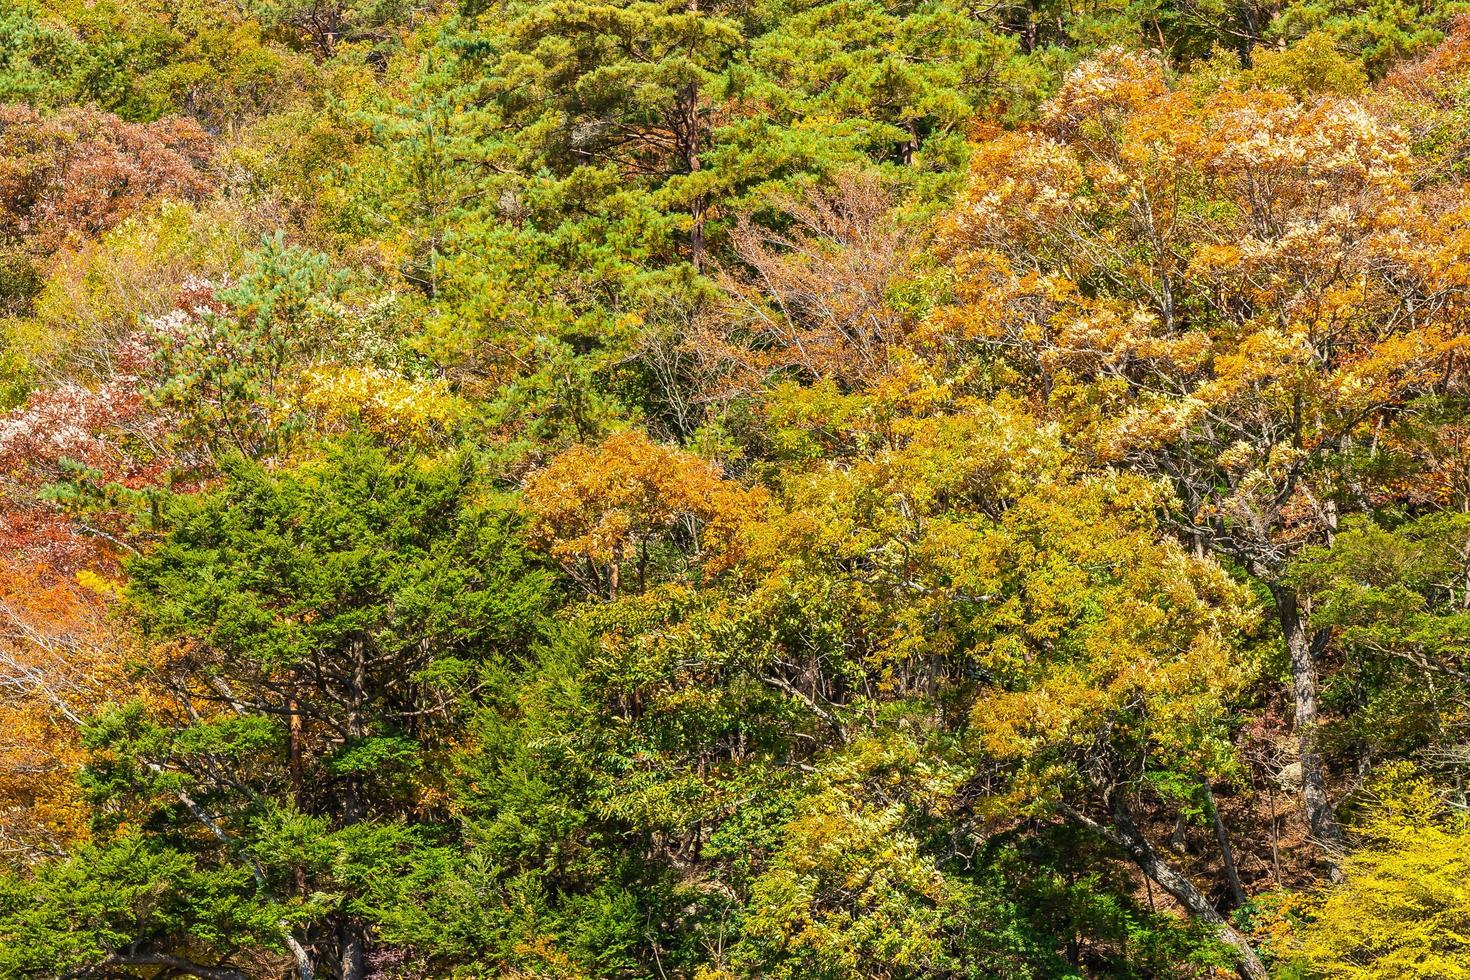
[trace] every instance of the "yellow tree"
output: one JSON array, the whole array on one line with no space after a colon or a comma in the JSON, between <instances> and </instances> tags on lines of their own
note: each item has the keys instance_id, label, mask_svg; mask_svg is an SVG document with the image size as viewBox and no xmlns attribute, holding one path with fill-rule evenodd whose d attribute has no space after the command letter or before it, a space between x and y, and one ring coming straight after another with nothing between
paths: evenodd
<instances>
[{"instance_id":1,"label":"yellow tree","mask_svg":"<svg viewBox=\"0 0 1470 980\"><path fill-rule=\"evenodd\" d=\"M1298 595L1284 580L1285 565L1303 544L1332 538L1340 509L1375 503L1361 475L1381 451L1378 433L1427 398L1463 390L1469 210L1458 188L1416 192L1407 137L1352 100L1256 88L1251 76L1226 77L1212 85L1168 84L1161 63L1145 55L1109 52L1073 71L1034 129L996 136L977 146L966 190L946 229L962 300L931 323L929 341L944 357L965 356L979 347L1004 382L1028 387L1095 463L1126 466L1168 479L1178 497L1172 515L1187 541L1240 562L1270 588L1290 657L1306 808L1313 832L1332 851L1341 839L1314 735L1318 713L1314 659L1326 637L1311 634Z\"/></svg>"},{"instance_id":2,"label":"yellow tree","mask_svg":"<svg viewBox=\"0 0 1470 980\"><path fill-rule=\"evenodd\" d=\"M737 953L771 977L851 972L856 961L876 976L944 975L945 911L961 907L927 837L973 843L1036 821L1067 822L1103 838L1231 950L1242 974L1264 977L1259 958L1191 876L1150 839L1155 819L1232 776L1231 705L1256 671L1236 642L1253 621L1247 595L1212 558L1194 556L1158 526L1158 486L1132 473L1088 474L1062 443L1060 426L1036 418L1018 399L935 396L923 411L891 413L883 438L783 476L754 520L744 520L701 589L674 583L592 607L598 677L606 679L608 705L652 751L618 788L615 813L657 815L660 848L693 876L710 821L745 804L721 778L761 757L797 769L828 788L785 828L792 840L750 886L751 917ZM573 562L600 546L600 562L633 556L640 538L667 534L690 499L656 477L674 471L677 456L630 435L625 448L664 459L657 468L619 459L619 446L570 450L540 476L582 486L553 511L555 487L532 482L527 491L543 539ZM853 926L853 908L902 932L902 943L868 944L869 928Z\"/></svg>"},{"instance_id":3,"label":"yellow tree","mask_svg":"<svg viewBox=\"0 0 1470 980\"><path fill-rule=\"evenodd\" d=\"M972 772L938 807L960 826L1010 827L1025 819L1061 817L1104 837L1231 949L1244 976L1266 976L1257 955L1186 873L1172 864L1148 837L1144 815L1175 802L1160 785L1205 786L1230 775L1234 762L1227 735L1232 703L1255 673L1236 641L1253 623L1247 594L1212 558L1195 556L1159 528L1155 514L1161 502L1157 486L1133 474L1088 475L1062 444L1060 428L1035 418L1014 398L956 398L927 414L896 418L887 442L849 461L834 461L785 482L767 520L748 529L742 558L730 573L735 598L701 623L725 670L742 669L791 698L838 744L850 744L893 703L910 705L908 723L953 732ZM701 647L671 626L652 640L683 652ZM1221 824L1215 829L1228 867L1228 842Z\"/></svg>"},{"instance_id":4,"label":"yellow tree","mask_svg":"<svg viewBox=\"0 0 1470 980\"><path fill-rule=\"evenodd\" d=\"M626 574L632 572L637 590L642 592L661 565L691 566L696 563L711 571L724 567L735 557L739 529L760 511L764 495L725 478L717 466L689 452L653 441L639 431L626 431L612 435L598 447L577 444L563 452L525 482L525 505L532 521L532 534L589 593L615 599L626 586Z\"/></svg>"},{"instance_id":5,"label":"yellow tree","mask_svg":"<svg viewBox=\"0 0 1470 980\"><path fill-rule=\"evenodd\" d=\"M1470 977L1470 821L1462 810L1449 804L1427 781L1400 770L1384 782L1366 821L1358 829L1363 839L1344 862L1344 882L1329 891L1297 938L1297 949L1317 975L1334 980L1395 980L1424 977L1464 980Z\"/></svg>"}]
</instances>

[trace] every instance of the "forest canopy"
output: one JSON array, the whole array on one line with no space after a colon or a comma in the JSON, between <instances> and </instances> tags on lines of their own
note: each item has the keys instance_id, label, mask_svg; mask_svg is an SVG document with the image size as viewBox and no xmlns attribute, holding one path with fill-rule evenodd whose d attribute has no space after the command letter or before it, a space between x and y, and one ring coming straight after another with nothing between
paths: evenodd
<instances>
[{"instance_id":1,"label":"forest canopy","mask_svg":"<svg viewBox=\"0 0 1470 980\"><path fill-rule=\"evenodd\" d=\"M1136 0L970 4L941 0L17 0L0 14L0 977L201 980L1173 978L1470 978L1470 10L1455 2Z\"/></svg>"}]
</instances>

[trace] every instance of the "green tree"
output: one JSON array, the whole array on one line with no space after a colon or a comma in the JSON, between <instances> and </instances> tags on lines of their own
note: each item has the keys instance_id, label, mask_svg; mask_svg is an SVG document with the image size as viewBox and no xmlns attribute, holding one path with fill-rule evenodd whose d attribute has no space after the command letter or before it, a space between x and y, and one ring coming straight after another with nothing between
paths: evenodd
<instances>
[{"instance_id":1,"label":"green tree","mask_svg":"<svg viewBox=\"0 0 1470 980\"><path fill-rule=\"evenodd\" d=\"M362 901L362 883L373 876L363 862L391 865L419 841L396 821L448 818L441 806L445 756L488 671L520 655L537 636L551 581L521 551L512 519L481 503L469 459L389 461L381 451L351 442L329 450L322 460L274 475L244 461L232 465L219 493L173 501L165 510L165 535L154 549L130 563L129 597L144 635L160 651L153 682L171 698L152 713L136 709L100 720L92 738L96 754L90 776L107 821L188 827L216 861L247 860L262 878L257 898L291 896L298 936L307 954L331 962L340 977L361 977L370 910ZM210 813L219 833L201 838L199 813ZM176 810L180 791L194 802L189 811Z\"/></svg>"}]
</instances>

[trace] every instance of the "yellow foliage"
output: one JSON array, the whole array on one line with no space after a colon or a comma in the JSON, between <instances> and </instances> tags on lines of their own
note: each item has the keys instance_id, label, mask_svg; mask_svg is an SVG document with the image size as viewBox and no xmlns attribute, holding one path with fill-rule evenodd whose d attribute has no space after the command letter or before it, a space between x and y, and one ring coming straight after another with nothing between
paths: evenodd
<instances>
[{"instance_id":1,"label":"yellow foliage","mask_svg":"<svg viewBox=\"0 0 1470 980\"><path fill-rule=\"evenodd\" d=\"M155 208L129 218L97 241L81 241L58 252L35 303L34 319L15 321L6 338L39 362L104 346L135 330L140 317L163 315L177 305L181 284L191 277L220 280L237 271L246 254L259 243L259 232L250 213L218 203L197 206L166 200Z\"/></svg>"},{"instance_id":2,"label":"yellow foliage","mask_svg":"<svg viewBox=\"0 0 1470 980\"><path fill-rule=\"evenodd\" d=\"M1309 34L1288 48L1275 50L1258 46L1252 54L1253 67L1246 77L1264 86L1285 89L1299 95L1316 94L1359 95L1367 88L1368 78L1360 62L1350 59L1337 51L1329 34L1319 31Z\"/></svg>"},{"instance_id":3,"label":"yellow foliage","mask_svg":"<svg viewBox=\"0 0 1470 980\"><path fill-rule=\"evenodd\" d=\"M307 408L317 413L328 426L358 421L373 432L397 440L423 444L452 431L468 413L467 405L456 396L443 379L414 380L374 367L348 366L328 366L304 372L302 401Z\"/></svg>"},{"instance_id":4,"label":"yellow foliage","mask_svg":"<svg viewBox=\"0 0 1470 980\"><path fill-rule=\"evenodd\" d=\"M1114 48L1102 52L1069 74L1062 87L1043 109L1043 117L1050 125L1071 128L1097 124L1116 116L1124 116L1144 110L1168 95L1164 74L1164 62L1155 55Z\"/></svg>"},{"instance_id":5,"label":"yellow foliage","mask_svg":"<svg viewBox=\"0 0 1470 980\"><path fill-rule=\"evenodd\" d=\"M743 528L761 516L765 495L760 489L748 489L724 477L717 466L693 454L651 440L641 432L627 431L612 435L600 446L575 445L562 453L526 482L524 500L532 521L532 535L594 593L616 596L621 586L623 564L634 560L640 588L646 584L652 548L671 544L681 531L688 537L680 550L697 557L705 570L720 571L738 559Z\"/></svg>"},{"instance_id":6,"label":"yellow foliage","mask_svg":"<svg viewBox=\"0 0 1470 980\"><path fill-rule=\"evenodd\" d=\"M1380 802L1360 831L1365 842L1348 854L1342 865L1345 882L1329 891L1299 938L1299 952L1311 967L1330 980L1391 980L1432 977L1447 980L1470 978L1470 817L1458 808L1450 809L1427 781L1411 778L1392 789L1392 798Z\"/></svg>"},{"instance_id":7,"label":"yellow foliage","mask_svg":"<svg viewBox=\"0 0 1470 980\"><path fill-rule=\"evenodd\" d=\"M945 907L952 899L952 886L905 828L903 807L865 805L844 792L828 791L806 802L800 814L785 829L785 843L767 871L752 882L753 905L758 911L747 920L743 944L763 949L763 959L777 963L770 976L793 979L810 975L889 976L920 972L944 956L942 929Z\"/></svg>"},{"instance_id":8,"label":"yellow foliage","mask_svg":"<svg viewBox=\"0 0 1470 980\"><path fill-rule=\"evenodd\" d=\"M976 702L971 716L987 750L998 758L1019 760L1090 747L1109 730L1114 738L1146 738L1165 763L1195 772L1212 772L1221 761L1201 755L1200 735L1223 721L1231 700L1253 676L1253 666L1231 640L1252 621L1248 596L1214 563L1197 559L1158 535L1145 509L1153 496L1127 482L1093 481L1025 499L1007 513L1002 526L1010 547L1006 565L1022 576L1022 589L1013 601L1013 630L1000 634L979 661L997 676L1012 679L1008 685L991 689ZM1115 728L1125 718L1144 729L1128 731Z\"/></svg>"},{"instance_id":9,"label":"yellow foliage","mask_svg":"<svg viewBox=\"0 0 1470 980\"><path fill-rule=\"evenodd\" d=\"M935 351L983 347L1000 361L993 374L1002 385L1029 387L1071 442L1099 462L1138 465L1186 484L1187 519L1228 517L1236 549L1279 561L1280 547L1321 525L1326 487L1308 486L1306 475L1324 450L1372 440L1387 415L1455 380L1470 330L1461 296L1470 282L1464 196L1456 190L1417 191L1409 135L1363 103L1336 95L1299 99L1290 80L1305 73L1335 91L1352 90L1351 78L1330 78L1338 56L1317 37L1280 54L1261 53L1255 72L1232 73L1222 61L1212 86L1169 86L1159 63L1144 55L1109 52L1076 68L1030 131L996 134L975 147L966 189L942 233L957 276L957 305L933 315L922 336Z\"/></svg>"}]
</instances>

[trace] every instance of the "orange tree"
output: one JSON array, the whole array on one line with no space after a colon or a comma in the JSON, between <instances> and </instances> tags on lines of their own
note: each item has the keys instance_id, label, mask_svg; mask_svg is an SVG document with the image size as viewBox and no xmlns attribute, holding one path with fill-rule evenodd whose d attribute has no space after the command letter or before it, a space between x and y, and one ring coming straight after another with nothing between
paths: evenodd
<instances>
[{"instance_id":1,"label":"orange tree","mask_svg":"<svg viewBox=\"0 0 1470 980\"><path fill-rule=\"evenodd\" d=\"M958 280L959 302L930 324L936 356L965 358L977 350L996 383L1030 391L1096 465L1125 466L1166 480L1175 493L1169 511L1175 527L1201 554L1209 550L1237 562L1269 588L1290 659L1307 813L1315 836L1331 850L1341 838L1314 735L1318 716L1315 661L1326 638L1313 632L1284 568L1303 544L1331 540L1341 509L1379 506L1404 486L1386 477L1386 427L1464 389L1466 206L1459 187L1417 188L1407 137L1356 102L1336 97L1302 98L1227 72L1210 82L1168 83L1162 65L1148 56L1110 52L1075 69L1033 128L983 140L976 148L966 189L946 228Z\"/></svg>"},{"instance_id":2,"label":"orange tree","mask_svg":"<svg viewBox=\"0 0 1470 980\"><path fill-rule=\"evenodd\" d=\"M128 696L133 686L127 676L130 640L117 632L107 613L108 582L95 574L80 573L80 581L68 581L47 565L33 561L28 565L10 560L0 565L0 724L7 734L0 748L0 852L6 860L27 862L56 854L85 837L87 813L76 777L84 762L81 732L84 721L109 703Z\"/></svg>"},{"instance_id":3,"label":"orange tree","mask_svg":"<svg viewBox=\"0 0 1470 980\"><path fill-rule=\"evenodd\" d=\"M532 520L532 535L561 562L565 571L593 594L616 599L625 585L624 570L632 570L637 591L642 592L662 567L690 568L697 564L716 571L729 563L739 528L758 514L764 495L724 478L717 467L689 452L655 442L636 430L613 434L599 447L576 444L527 479L524 505Z\"/></svg>"}]
</instances>

